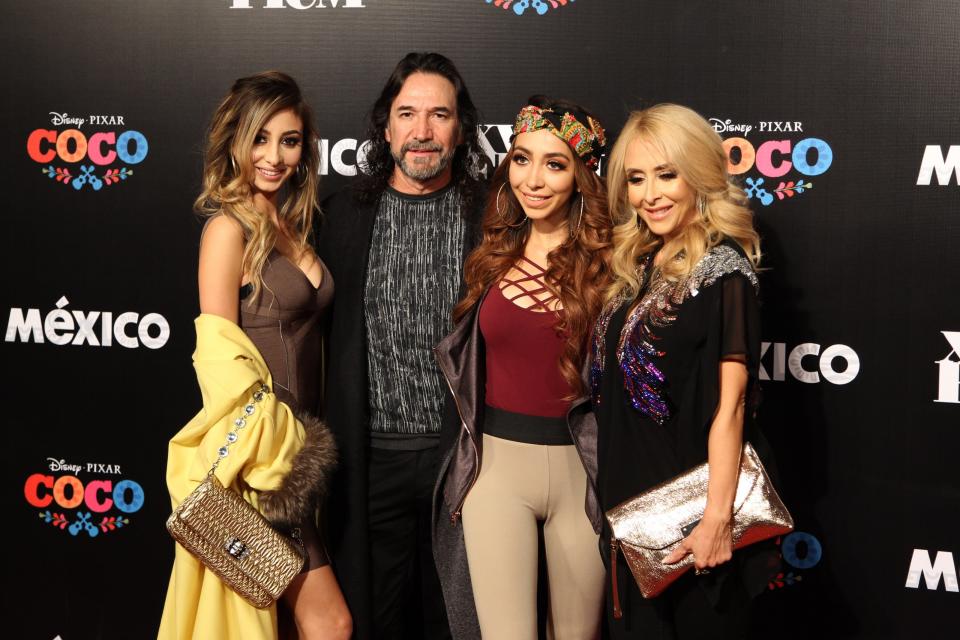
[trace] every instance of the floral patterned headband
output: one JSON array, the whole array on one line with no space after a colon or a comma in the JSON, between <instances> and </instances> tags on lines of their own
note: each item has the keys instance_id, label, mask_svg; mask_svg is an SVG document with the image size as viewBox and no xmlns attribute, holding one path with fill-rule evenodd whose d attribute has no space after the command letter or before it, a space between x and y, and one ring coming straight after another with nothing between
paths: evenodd
<instances>
[{"instance_id":1,"label":"floral patterned headband","mask_svg":"<svg viewBox=\"0 0 960 640\"><path fill-rule=\"evenodd\" d=\"M570 146L573 151L582 159L589 168L596 169L606 145L605 131L597 120L581 112L566 111L561 115L553 110L527 105L520 110L513 129L514 137L521 133L547 129Z\"/></svg>"}]
</instances>

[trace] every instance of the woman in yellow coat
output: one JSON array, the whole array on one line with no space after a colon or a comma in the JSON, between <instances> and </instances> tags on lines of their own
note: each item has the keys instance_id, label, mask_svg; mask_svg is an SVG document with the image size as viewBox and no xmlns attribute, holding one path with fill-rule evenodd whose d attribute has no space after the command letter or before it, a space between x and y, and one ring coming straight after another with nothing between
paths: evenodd
<instances>
[{"instance_id":1,"label":"woman in yellow coat","mask_svg":"<svg viewBox=\"0 0 960 640\"><path fill-rule=\"evenodd\" d=\"M281 72L267 72L237 80L215 113L207 138L202 191L195 208L208 218L201 243L199 267L200 316L196 319L197 343L194 360L204 407L169 443L167 482L173 506L178 505L205 477L256 389L265 384L269 390L215 469L218 480L260 510L281 531L301 530L308 557L303 571L289 586L278 605L258 610L233 591L184 548L178 545L158 637L171 640L264 639L283 637L346 639L351 635L351 619L316 528L316 512L336 455L332 438L318 419L323 315L333 299L333 279L307 243L315 210L319 159L312 116L294 80ZM285 625L283 611L291 611L293 624Z\"/></svg>"}]
</instances>

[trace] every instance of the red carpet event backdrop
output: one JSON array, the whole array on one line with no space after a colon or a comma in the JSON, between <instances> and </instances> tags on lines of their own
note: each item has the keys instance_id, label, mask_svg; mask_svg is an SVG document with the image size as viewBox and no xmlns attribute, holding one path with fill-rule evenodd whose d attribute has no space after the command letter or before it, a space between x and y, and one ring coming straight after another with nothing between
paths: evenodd
<instances>
[{"instance_id":1,"label":"red carpet event backdrop","mask_svg":"<svg viewBox=\"0 0 960 640\"><path fill-rule=\"evenodd\" d=\"M794 513L798 529L781 540L783 570L757 602L756 638L956 638L960 552L960 490L956 462L960 444L960 184L960 4L952 1L406 0L34 0L5 3L0 50L6 63L2 111L5 250L0 314L5 401L6 622L2 637L44 640L135 639L154 637L174 551L163 525L171 507L163 480L167 441L200 407L191 361L200 223L190 208L199 188L202 135L217 102L237 77L277 67L297 78L318 115L324 194L346 185L364 154L364 117L393 65L410 50L438 50L456 61L483 116L480 130L490 169L507 151L512 117L530 94L546 93L591 107L614 136L632 109L667 101L689 105L709 119L726 142L731 167L749 194L765 250L761 420L777 454L784 500Z\"/></svg>"}]
</instances>

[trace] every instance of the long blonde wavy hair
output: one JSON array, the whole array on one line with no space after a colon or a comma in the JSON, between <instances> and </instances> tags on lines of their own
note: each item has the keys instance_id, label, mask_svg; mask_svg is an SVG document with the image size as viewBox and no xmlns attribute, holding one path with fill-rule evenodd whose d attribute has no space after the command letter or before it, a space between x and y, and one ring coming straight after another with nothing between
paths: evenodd
<instances>
[{"instance_id":1,"label":"long blonde wavy hair","mask_svg":"<svg viewBox=\"0 0 960 640\"><path fill-rule=\"evenodd\" d=\"M262 272L268 256L276 244L278 229L264 213L254 208L252 200L253 173L252 150L255 139L268 120L279 111L291 108L301 120L303 129L301 160L285 187L286 193L278 213L278 221L300 255L307 248L317 204L319 153L317 146L318 137L311 109L305 101L297 84L290 76L279 71L267 71L236 80L231 89L215 111L206 138L201 192L193 205L197 213L207 218L222 213L239 223L245 236L242 271L249 274L253 288L250 303L257 299L263 287Z\"/></svg>"},{"instance_id":2,"label":"long blonde wavy hair","mask_svg":"<svg viewBox=\"0 0 960 640\"><path fill-rule=\"evenodd\" d=\"M707 251L729 237L740 245L755 268L760 264L760 245L744 190L732 181L727 169L727 157L721 139L706 120L692 109L674 104L665 103L631 113L611 152L607 167L608 204L614 223L614 246L611 264L614 280L607 293L607 300L621 294L628 300L636 296L641 288L636 269L640 258L659 249L663 253L659 268L662 276L671 281L678 281L688 274ZM639 139L658 149L676 171L695 192L695 200L703 201L703 213L697 215L672 239L664 244L662 238L652 233L628 201L625 158L628 147Z\"/></svg>"}]
</instances>

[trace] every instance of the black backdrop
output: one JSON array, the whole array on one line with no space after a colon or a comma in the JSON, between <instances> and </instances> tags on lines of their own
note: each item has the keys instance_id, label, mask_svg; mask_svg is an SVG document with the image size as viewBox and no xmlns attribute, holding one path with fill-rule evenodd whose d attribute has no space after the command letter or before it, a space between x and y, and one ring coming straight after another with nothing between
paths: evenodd
<instances>
[{"instance_id":1,"label":"black backdrop","mask_svg":"<svg viewBox=\"0 0 960 640\"><path fill-rule=\"evenodd\" d=\"M784 573L758 601L758 635L794 637L957 637L960 486L954 466L960 438L960 300L955 278L960 270L960 135L956 98L960 85L960 4L952 0L899 2L518 0L139 0L19 1L4 3L0 49L5 65L1 184L5 193L2 303L3 427L8 438L3 466L6 503L4 637L48 639L145 638L155 635L173 551L162 525L170 507L163 480L166 441L200 406L190 362L199 225L190 208L199 187L201 139L211 112L234 78L272 67L295 75L315 108L327 155L324 194L344 184L353 169L364 116L393 65L408 50L437 50L455 59L480 108L491 153L505 150L500 132L529 94L543 92L581 102L595 110L614 135L631 109L669 100L697 108L732 142L732 159L750 191L766 254L763 288L766 384L761 418L776 451L798 531L783 541Z\"/></svg>"}]
</instances>

